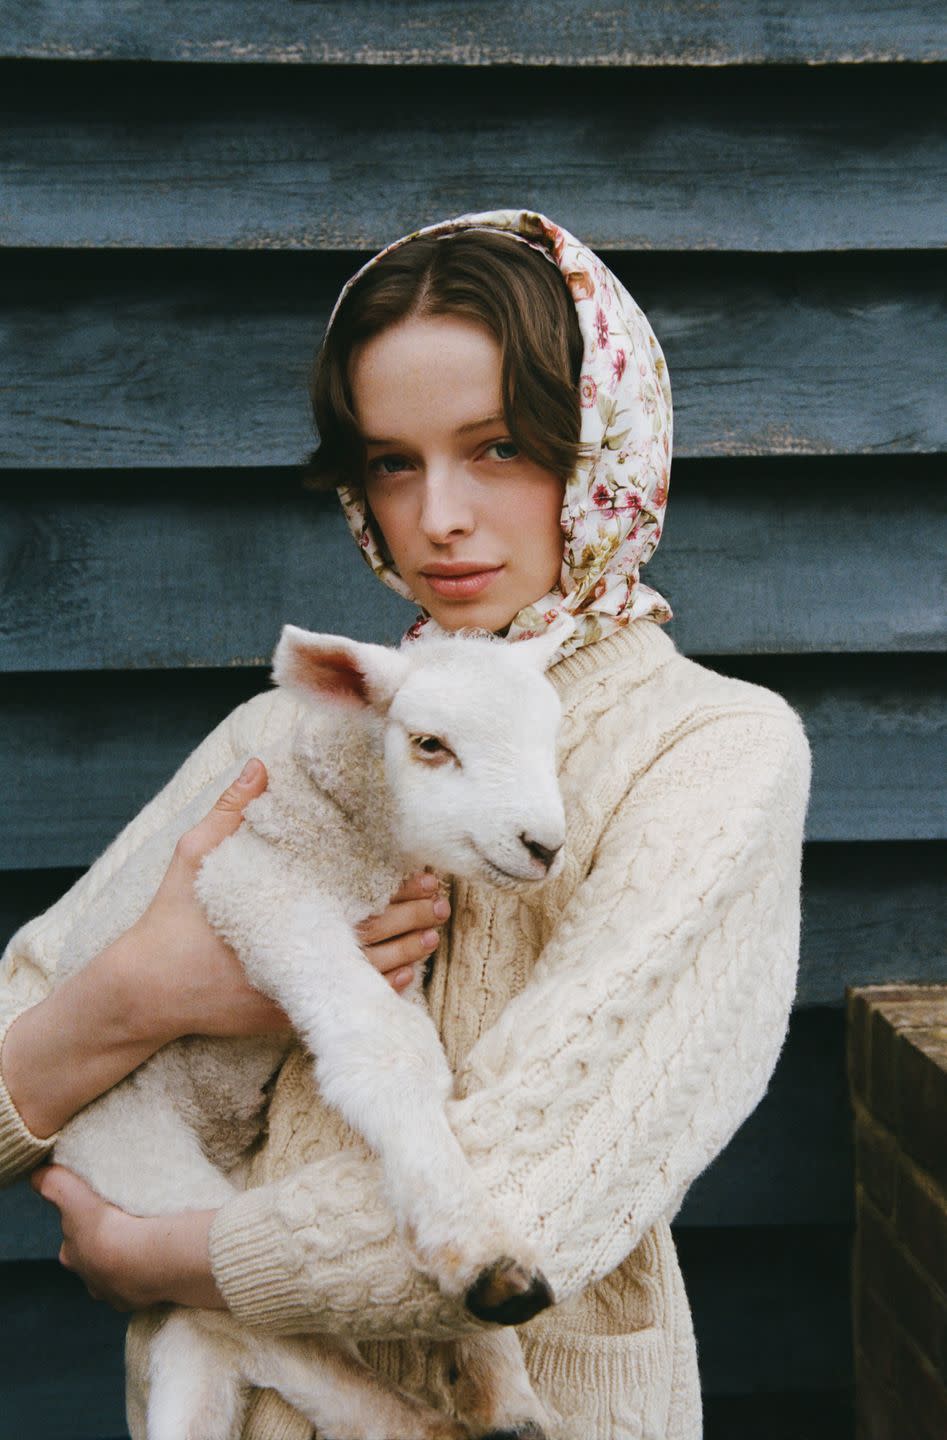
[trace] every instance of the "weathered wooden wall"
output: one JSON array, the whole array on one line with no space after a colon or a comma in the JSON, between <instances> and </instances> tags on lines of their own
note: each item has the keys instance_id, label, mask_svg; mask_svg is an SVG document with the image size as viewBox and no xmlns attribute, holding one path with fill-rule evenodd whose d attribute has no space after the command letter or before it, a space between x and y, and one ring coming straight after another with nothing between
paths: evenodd
<instances>
[{"instance_id":1,"label":"weathered wooden wall","mask_svg":"<svg viewBox=\"0 0 947 1440\"><path fill-rule=\"evenodd\" d=\"M936 3L735 0L731 5L550 3L535 7L352 0L347 3L4 3L0 3L0 570L0 724L7 822L0 831L0 935L52 903L227 709L267 684L266 662L283 620L393 640L411 613L360 566L333 505L300 491L295 467L312 441L304 384L324 318L341 281L376 247L408 229L466 209L527 205L553 216L601 250L648 313L667 355L676 403L676 456L667 533L651 573L678 611L671 632L685 652L784 692L805 716L815 755L800 990L785 1052L765 1102L686 1200L676 1231L695 1311L708 1411L708 1437L843 1435L850 1368L848 1317L851 1174L841 1004L846 983L946 976L942 895L947 833L943 787L944 674L943 317L945 27ZM52 1217L22 1184L0 1194L0 1440L102 1440L122 1433L121 1318L94 1304L56 1264Z\"/></svg>"}]
</instances>

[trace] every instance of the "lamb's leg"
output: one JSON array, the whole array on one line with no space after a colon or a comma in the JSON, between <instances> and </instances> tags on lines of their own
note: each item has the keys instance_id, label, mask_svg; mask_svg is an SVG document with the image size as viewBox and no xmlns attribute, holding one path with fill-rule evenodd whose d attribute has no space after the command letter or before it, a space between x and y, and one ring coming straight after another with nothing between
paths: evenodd
<instances>
[{"instance_id":1,"label":"lamb's leg","mask_svg":"<svg viewBox=\"0 0 947 1440\"><path fill-rule=\"evenodd\" d=\"M358 1354L354 1346L332 1336L275 1337L248 1333L245 1373L253 1385L275 1389L328 1440L424 1440L470 1440L467 1426L410 1396L373 1371Z\"/></svg>"},{"instance_id":2,"label":"lamb's leg","mask_svg":"<svg viewBox=\"0 0 947 1440\"><path fill-rule=\"evenodd\" d=\"M147 1433L148 1440L238 1440L248 1397L241 1370L242 1346L231 1344L222 1330L211 1331L200 1323L201 1311L173 1310L151 1343Z\"/></svg>"},{"instance_id":3,"label":"lamb's leg","mask_svg":"<svg viewBox=\"0 0 947 1440\"><path fill-rule=\"evenodd\" d=\"M390 1199L420 1262L447 1294L464 1295L468 1308L479 1317L507 1324L520 1324L552 1302L552 1294L529 1248L511 1233L485 1189L477 1182L443 1111L453 1081L435 1028L426 1010L399 997L363 956L351 928L328 897L288 904L276 919L271 910L265 925L245 915L244 943L239 952L250 979L279 1002L316 1058L316 1078L323 1095L382 1157Z\"/></svg>"},{"instance_id":4,"label":"lamb's leg","mask_svg":"<svg viewBox=\"0 0 947 1440\"><path fill-rule=\"evenodd\" d=\"M516 1333L509 1329L484 1332L447 1344L448 1377L452 1387L455 1411L470 1427L477 1440L544 1440L551 1418L532 1387Z\"/></svg>"}]
</instances>

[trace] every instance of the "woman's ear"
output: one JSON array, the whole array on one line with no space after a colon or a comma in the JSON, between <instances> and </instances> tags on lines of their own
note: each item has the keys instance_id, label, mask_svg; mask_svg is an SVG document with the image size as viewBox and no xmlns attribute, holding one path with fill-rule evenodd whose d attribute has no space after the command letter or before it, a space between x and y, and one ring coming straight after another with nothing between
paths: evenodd
<instances>
[{"instance_id":1,"label":"woman's ear","mask_svg":"<svg viewBox=\"0 0 947 1440\"><path fill-rule=\"evenodd\" d=\"M400 653L382 646L358 642L343 637L312 632L287 624L284 628L273 656L272 677L275 684L293 691L306 700L325 699L356 708L370 707L385 713L409 669L409 661Z\"/></svg>"}]
</instances>

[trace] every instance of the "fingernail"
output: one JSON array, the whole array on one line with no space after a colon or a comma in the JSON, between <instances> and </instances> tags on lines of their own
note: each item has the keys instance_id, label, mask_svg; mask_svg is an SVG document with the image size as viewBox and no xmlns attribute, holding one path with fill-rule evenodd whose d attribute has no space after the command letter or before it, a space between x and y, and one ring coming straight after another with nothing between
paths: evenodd
<instances>
[{"instance_id":1,"label":"fingernail","mask_svg":"<svg viewBox=\"0 0 947 1440\"><path fill-rule=\"evenodd\" d=\"M436 876L427 872L421 877L420 885L423 891L427 893L432 893L438 888L438 881Z\"/></svg>"},{"instance_id":2,"label":"fingernail","mask_svg":"<svg viewBox=\"0 0 947 1440\"><path fill-rule=\"evenodd\" d=\"M402 988L411 982L413 972L409 966L396 972L392 981L393 985L397 988Z\"/></svg>"},{"instance_id":3,"label":"fingernail","mask_svg":"<svg viewBox=\"0 0 947 1440\"><path fill-rule=\"evenodd\" d=\"M439 937L437 932L433 930L427 930L422 936L422 943L427 946L434 948L439 944Z\"/></svg>"},{"instance_id":4,"label":"fingernail","mask_svg":"<svg viewBox=\"0 0 947 1440\"><path fill-rule=\"evenodd\" d=\"M441 897L434 902L433 908L433 912L436 918L440 920L444 920L448 918L450 914L450 904L445 898Z\"/></svg>"},{"instance_id":5,"label":"fingernail","mask_svg":"<svg viewBox=\"0 0 947 1440\"><path fill-rule=\"evenodd\" d=\"M244 786L249 786L257 777L260 763L256 758L251 758L245 766L238 779L237 784Z\"/></svg>"}]
</instances>

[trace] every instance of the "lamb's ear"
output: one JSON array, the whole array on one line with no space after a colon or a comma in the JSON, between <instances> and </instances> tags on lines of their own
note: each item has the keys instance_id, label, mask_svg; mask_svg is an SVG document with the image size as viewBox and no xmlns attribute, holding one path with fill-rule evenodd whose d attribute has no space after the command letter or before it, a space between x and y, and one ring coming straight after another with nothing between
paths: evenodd
<instances>
[{"instance_id":1,"label":"lamb's ear","mask_svg":"<svg viewBox=\"0 0 947 1440\"><path fill-rule=\"evenodd\" d=\"M524 661L544 672L555 659L560 648L571 636L577 628L575 620L568 612L563 612L558 619L539 635L516 642L511 647L511 653L520 655Z\"/></svg>"},{"instance_id":2,"label":"lamb's ear","mask_svg":"<svg viewBox=\"0 0 947 1440\"><path fill-rule=\"evenodd\" d=\"M400 653L378 645L357 642L345 637L315 633L287 624L283 629L273 657L272 678L276 684L292 690L305 699L330 699L343 704L360 707L370 706L385 712L409 669L409 661Z\"/></svg>"}]
</instances>

